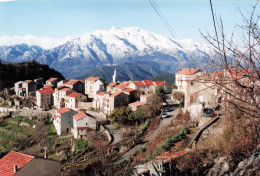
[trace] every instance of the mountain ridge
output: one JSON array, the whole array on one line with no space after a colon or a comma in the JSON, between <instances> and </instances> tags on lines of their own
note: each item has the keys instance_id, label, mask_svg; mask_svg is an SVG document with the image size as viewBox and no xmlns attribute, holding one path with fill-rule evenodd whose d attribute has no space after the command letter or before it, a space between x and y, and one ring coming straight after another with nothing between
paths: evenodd
<instances>
[{"instance_id":1,"label":"mountain ridge","mask_svg":"<svg viewBox=\"0 0 260 176\"><path fill-rule=\"evenodd\" d=\"M34 60L42 64L46 64L60 72L67 78L74 78L82 74L82 72L87 72L94 71L102 66L123 64L127 62L137 63L138 62L145 62L152 67L155 63L159 66L158 70L165 72L169 72L174 73L184 67L192 67L192 61L194 60L200 62L202 58L208 58L213 54L217 52L208 45L198 42L186 39L184 40L178 40L172 39L135 27L122 28L114 27L107 30L98 30L92 33L86 33L78 37L76 37L60 45L50 49L44 49L38 46L30 46L26 44L22 44L11 46L0 46L0 57L3 61L10 62L21 62Z\"/></svg>"}]
</instances>

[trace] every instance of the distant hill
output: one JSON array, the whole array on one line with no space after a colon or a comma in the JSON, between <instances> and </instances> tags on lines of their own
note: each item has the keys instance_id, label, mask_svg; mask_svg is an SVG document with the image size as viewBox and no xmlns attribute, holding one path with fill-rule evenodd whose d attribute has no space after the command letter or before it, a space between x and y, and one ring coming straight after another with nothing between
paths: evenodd
<instances>
[{"instance_id":1,"label":"distant hill","mask_svg":"<svg viewBox=\"0 0 260 176\"><path fill-rule=\"evenodd\" d=\"M42 78L45 80L49 79L51 77L56 77L62 79L64 79L63 75L53 69L49 68L49 66L47 65L40 64L34 61L30 61L28 62L19 63L13 64L9 64L0 62L0 89L1 91L4 87L5 88L13 87L15 82L26 80L32 80L38 78Z\"/></svg>"},{"instance_id":2,"label":"distant hill","mask_svg":"<svg viewBox=\"0 0 260 176\"><path fill-rule=\"evenodd\" d=\"M84 79L91 76L95 76L104 78L107 82L111 82L112 80L112 76L114 72L115 68L117 71L117 80L120 81L139 80L149 79L149 78L165 73L159 69L157 64L152 65L152 63L148 64L145 62L134 62L132 63L125 63L114 66L103 66L89 72L85 73L80 76L76 77L76 78L80 79Z\"/></svg>"},{"instance_id":3,"label":"distant hill","mask_svg":"<svg viewBox=\"0 0 260 176\"><path fill-rule=\"evenodd\" d=\"M163 74L156 76L152 78L150 78L154 81L166 81L168 85L168 88L167 89L169 93L171 90L172 85L175 83L175 74L170 73L166 73L164 74Z\"/></svg>"}]
</instances>

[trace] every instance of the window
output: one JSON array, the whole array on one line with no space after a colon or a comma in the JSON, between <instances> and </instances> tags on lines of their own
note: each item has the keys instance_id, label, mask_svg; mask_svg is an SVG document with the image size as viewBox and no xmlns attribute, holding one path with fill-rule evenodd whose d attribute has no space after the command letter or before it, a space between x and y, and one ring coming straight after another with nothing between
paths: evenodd
<instances>
[{"instance_id":1,"label":"window","mask_svg":"<svg viewBox=\"0 0 260 176\"><path fill-rule=\"evenodd\" d=\"M191 82L191 85L193 85L193 82Z\"/></svg>"}]
</instances>

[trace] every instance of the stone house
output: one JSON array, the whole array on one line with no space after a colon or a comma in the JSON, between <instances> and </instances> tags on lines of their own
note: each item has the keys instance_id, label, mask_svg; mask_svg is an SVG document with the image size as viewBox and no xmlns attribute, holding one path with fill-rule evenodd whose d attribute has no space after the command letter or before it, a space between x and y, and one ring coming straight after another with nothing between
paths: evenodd
<instances>
[{"instance_id":1,"label":"stone house","mask_svg":"<svg viewBox=\"0 0 260 176\"><path fill-rule=\"evenodd\" d=\"M58 135L62 135L61 134L66 132L70 132L72 127L73 127L73 116L77 114L77 112L64 107L65 108L57 109L55 114L54 116L53 123L57 132Z\"/></svg>"},{"instance_id":2,"label":"stone house","mask_svg":"<svg viewBox=\"0 0 260 176\"><path fill-rule=\"evenodd\" d=\"M65 107L72 109L74 109L78 108L79 102L85 102L86 100L86 96L83 95L79 93L75 92L72 92L66 96L65 101Z\"/></svg>"},{"instance_id":3,"label":"stone house","mask_svg":"<svg viewBox=\"0 0 260 176\"><path fill-rule=\"evenodd\" d=\"M28 97L29 95L29 93L35 93L36 89L37 91L37 86L36 82L35 82L31 80L27 80L25 81L20 81L15 83L15 89L16 95L17 95L21 97Z\"/></svg>"},{"instance_id":4,"label":"stone house","mask_svg":"<svg viewBox=\"0 0 260 176\"><path fill-rule=\"evenodd\" d=\"M73 116L73 135L75 139L81 139L87 135L88 133L88 131L92 130L96 131L97 129L97 120L91 116L83 112L79 112L79 113Z\"/></svg>"},{"instance_id":5,"label":"stone house","mask_svg":"<svg viewBox=\"0 0 260 176\"><path fill-rule=\"evenodd\" d=\"M37 91L36 92L36 104L38 108L46 108L53 104L53 96L54 90L51 88L43 88L45 89L41 89Z\"/></svg>"},{"instance_id":6,"label":"stone house","mask_svg":"<svg viewBox=\"0 0 260 176\"><path fill-rule=\"evenodd\" d=\"M113 93L109 92L102 92L98 94L97 95L95 100L94 98L93 104L94 108L98 110L105 116L110 115L112 111L116 108L123 106L126 106L129 102L129 95L126 94L118 91Z\"/></svg>"},{"instance_id":7,"label":"stone house","mask_svg":"<svg viewBox=\"0 0 260 176\"><path fill-rule=\"evenodd\" d=\"M143 102L147 103L150 98L151 98L151 94L146 94L148 95L141 95L140 97L140 101Z\"/></svg>"},{"instance_id":8,"label":"stone house","mask_svg":"<svg viewBox=\"0 0 260 176\"><path fill-rule=\"evenodd\" d=\"M94 99L96 95L100 92L105 91L105 80L101 78L97 77L90 77L85 80L85 94L89 97L87 98L91 98Z\"/></svg>"},{"instance_id":9,"label":"stone house","mask_svg":"<svg viewBox=\"0 0 260 176\"><path fill-rule=\"evenodd\" d=\"M134 111L135 111L142 106L146 104L146 102L145 102L137 101L139 102L134 102L129 104L128 106Z\"/></svg>"},{"instance_id":10,"label":"stone house","mask_svg":"<svg viewBox=\"0 0 260 176\"><path fill-rule=\"evenodd\" d=\"M14 175L16 176L35 175L39 176L54 175L61 175L61 164L59 161L55 161L43 158L41 158L21 153L17 152L11 151L2 158L0 160L0 175L3 176L10 176Z\"/></svg>"},{"instance_id":11,"label":"stone house","mask_svg":"<svg viewBox=\"0 0 260 176\"><path fill-rule=\"evenodd\" d=\"M112 92L116 92L117 91L121 92L126 89L130 87L129 86L130 82L123 82L115 86Z\"/></svg>"},{"instance_id":12,"label":"stone house","mask_svg":"<svg viewBox=\"0 0 260 176\"><path fill-rule=\"evenodd\" d=\"M70 80L64 83L63 85L70 88L75 91L79 93L83 94L85 93L84 88L84 82L81 80L71 79L73 80Z\"/></svg>"}]
</instances>

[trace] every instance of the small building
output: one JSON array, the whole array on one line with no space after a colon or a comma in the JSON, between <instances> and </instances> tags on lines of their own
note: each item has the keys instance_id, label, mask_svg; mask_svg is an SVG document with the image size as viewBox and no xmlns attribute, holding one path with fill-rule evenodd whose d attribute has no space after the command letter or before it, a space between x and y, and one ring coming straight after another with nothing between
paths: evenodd
<instances>
[{"instance_id":1,"label":"small building","mask_svg":"<svg viewBox=\"0 0 260 176\"><path fill-rule=\"evenodd\" d=\"M69 94L66 97L65 103L65 107L73 109L78 108L79 102L85 102L86 100L86 96L85 96L81 94L76 92L73 92Z\"/></svg>"},{"instance_id":2,"label":"small building","mask_svg":"<svg viewBox=\"0 0 260 176\"><path fill-rule=\"evenodd\" d=\"M53 123L56 129L58 135L62 135L61 134L66 132L70 132L72 127L73 127L73 116L77 114L78 113L74 111L64 107L65 108L57 109L55 114L54 116Z\"/></svg>"},{"instance_id":3,"label":"small building","mask_svg":"<svg viewBox=\"0 0 260 176\"><path fill-rule=\"evenodd\" d=\"M105 91L105 80L99 77L90 77L85 80L85 94L89 97L87 98L91 98L94 99L97 93L101 92Z\"/></svg>"},{"instance_id":4,"label":"small building","mask_svg":"<svg viewBox=\"0 0 260 176\"><path fill-rule=\"evenodd\" d=\"M16 95L18 95L20 97L28 97L31 92L35 93L36 89L37 91L37 86L36 82L35 82L31 80L28 80L24 81L20 81L15 83L15 89Z\"/></svg>"},{"instance_id":5,"label":"small building","mask_svg":"<svg viewBox=\"0 0 260 176\"><path fill-rule=\"evenodd\" d=\"M11 151L6 155L2 158L0 160L0 175L3 176L14 176L12 175L19 176L30 176L28 175L36 176L57 175L61 175L61 164L59 161L55 161L43 158L40 158L33 156L17 152Z\"/></svg>"},{"instance_id":6,"label":"small building","mask_svg":"<svg viewBox=\"0 0 260 176\"><path fill-rule=\"evenodd\" d=\"M41 89L37 91L36 92L36 104L38 108L46 108L53 104L53 96L54 90L51 88L44 88L42 89Z\"/></svg>"},{"instance_id":7,"label":"small building","mask_svg":"<svg viewBox=\"0 0 260 176\"><path fill-rule=\"evenodd\" d=\"M182 91L185 92L187 88L188 81L191 79L192 79L197 76L201 75L201 73L202 73L200 69L184 68L182 69L175 74L175 83L178 88L177 89L178 91Z\"/></svg>"},{"instance_id":8,"label":"small building","mask_svg":"<svg viewBox=\"0 0 260 176\"><path fill-rule=\"evenodd\" d=\"M140 97L140 101L143 102L147 103L151 97L151 94L146 94L148 95L141 95Z\"/></svg>"},{"instance_id":9,"label":"small building","mask_svg":"<svg viewBox=\"0 0 260 176\"><path fill-rule=\"evenodd\" d=\"M130 82L123 82L119 84L114 87L113 92L116 91L122 92L124 90L128 88L129 88L129 86Z\"/></svg>"},{"instance_id":10,"label":"small building","mask_svg":"<svg viewBox=\"0 0 260 176\"><path fill-rule=\"evenodd\" d=\"M109 92L102 92L98 94L97 95L93 102L93 106L98 110L105 116L110 115L111 112L116 108L123 106L127 106L127 105L129 102L129 95L128 95L123 92L120 92L118 91L113 93Z\"/></svg>"},{"instance_id":11,"label":"small building","mask_svg":"<svg viewBox=\"0 0 260 176\"><path fill-rule=\"evenodd\" d=\"M58 80L60 79L56 78L51 77L50 79L46 80L46 85L53 85L57 86L57 83L60 81Z\"/></svg>"},{"instance_id":12,"label":"small building","mask_svg":"<svg viewBox=\"0 0 260 176\"><path fill-rule=\"evenodd\" d=\"M86 136L88 131L92 130L96 131L97 129L97 120L89 115L83 112L81 112L73 116L73 134L75 139L81 139Z\"/></svg>"},{"instance_id":13,"label":"small building","mask_svg":"<svg viewBox=\"0 0 260 176\"><path fill-rule=\"evenodd\" d=\"M65 102L67 95L75 91L73 91L73 90L67 87L62 85L62 86L57 87L56 86L55 91L53 95L54 101L54 105L56 108L60 108L65 107Z\"/></svg>"},{"instance_id":14,"label":"small building","mask_svg":"<svg viewBox=\"0 0 260 176\"><path fill-rule=\"evenodd\" d=\"M137 102L131 103L128 105L133 111L135 111L142 106L146 104L145 102L139 102L141 101Z\"/></svg>"},{"instance_id":15,"label":"small building","mask_svg":"<svg viewBox=\"0 0 260 176\"><path fill-rule=\"evenodd\" d=\"M66 82L64 80L63 86L64 84L67 88L68 87L77 92L83 94L85 93L84 88L84 82L81 80L74 79L70 80Z\"/></svg>"},{"instance_id":16,"label":"small building","mask_svg":"<svg viewBox=\"0 0 260 176\"><path fill-rule=\"evenodd\" d=\"M115 86L119 85L121 83L117 82L111 82L113 83L109 83L106 88L106 92L114 91Z\"/></svg>"}]
</instances>

